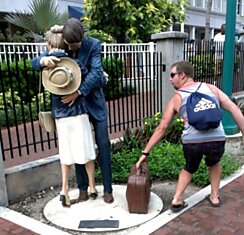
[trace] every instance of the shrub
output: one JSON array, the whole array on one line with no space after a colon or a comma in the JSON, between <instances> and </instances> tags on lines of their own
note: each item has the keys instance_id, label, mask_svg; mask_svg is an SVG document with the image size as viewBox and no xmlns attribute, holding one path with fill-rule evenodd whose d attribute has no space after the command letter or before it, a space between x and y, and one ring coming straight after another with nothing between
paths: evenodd
<instances>
[{"instance_id":1,"label":"shrub","mask_svg":"<svg viewBox=\"0 0 244 235\"><path fill-rule=\"evenodd\" d=\"M213 76L214 72L214 57L210 54L206 54L208 55L193 55L188 57L189 62L191 62L194 68L194 79L198 81L200 81L204 79L205 78L209 78Z\"/></svg>"},{"instance_id":2,"label":"shrub","mask_svg":"<svg viewBox=\"0 0 244 235\"><path fill-rule=\"evenodd\" d=\"M111 100L116 99L122 97L126 95L130 95L134 93L134 89L131 87L127 85L126 90L127 88L127 92L126 92L122 82L124 73L124 61L121 59L116 57L110 56L108 56L102 59L103 68L107 73L109 77L108 76L108 81L107 85L103 89L106 101L107 100ZM130 90L130 93L128 93L128 90Z\"/></svg>"},{"instance_id":3,"label":"shrub","mask_svg":"<svg viewBox=\"0 0 244 235\"><path fill-rule=\"evenodd\" d=\"M156 181L177 180L180 172L184 166L185 162L183 155L182 146L179 144L173 144L166 141L162 141L153 148L147 161L150 169L150 174L151 180ZM135 164L141 155L141 148L135 148L131 150L124 149L119 152L112 154L112 161L113 183L126 183L129 175L130 167ZM222 174L222 179L229 175L233 173L238 169L240 165L234 160L233 156L225 153L221 160L222 166L223 167ZM193 173L192 183L197 185L203 187L209 184L208 168L206 166L203 159L198 170L194 175ZM96 170L96 179L101 182L101 174L100 170Z\"/></svg>"},{"instance_id":4,"label":"shrub","mask_svg":"<svg viewBox=\"0 0 244 235\"><path fill-rule=\"evenodd\" d=\"M3 86L5 90L9 90L10 89L15 91L21 99L25 102L30 102L33 97L37 94L39 87L38 88L39 80L39 73L34 73L32 69L31 60L24 60L22 59L17 61L13 61L12 63L8 64L8 62L2 62L1 65L1 74L3 81ZM3 92L2 89L0 92Z\"/></svg>"},{"instance_id":5,"label":"shrub","mask_svg":"<svg viewBox=\"0 0 244 235\"><path fill-rule=\"evenodd\" d=\"M164 140L169 141L167 142L178 144L176 143L181 143L181 136L184 126L184 120L181 118L180 118L178 114L177 114L172 121L169 126L165 133Z\"/></svg>"},{"instance_id":6,"label":"shrub","mask_svg":"<svg viewBox=\"0 0 244 235\"><path fill-rule=\"evenodd\" d=\"M16 32L12 34L8 28L2 31L0 31L0 42L26 42L30 39L27 33L21 33L20 31L16 31Z\"/></svg>"},{"instance_id":7,"label":"shrub","mask_svg":"<svg viewBox=\"0 0 244 235\"><path fill-rule=\"evenodd\" d=\"M108 82L106 86L105 86L103 90L104 90L105 99L108 100L110 100L118 98L122 96L122 85L121 81L123 74L123 62L121 59L108 56L110 57L103 58L103 60L102 61L104 70L107 72L108 76Z\"/></svg>"},{"instance_id":8,"label":"shrub","mask_svg":"<svg viewBox=\"0 0 244 235\"><path fill-rule=\"evenodd\" d=\"M170 180L177 180L180 172L184 166L185 162L182 149L181 141L181 133L183 129L184 121L177 115L173 120L167 130L164 138L151 151L147 161L150 169L150 174L151 180L159 181ZM141 151L153 133L155 129L159 124L162 117L162 113L158 113L150 118L144 118L144 126L133 131L130 129L126 130L123 136L123 140L121 140L116 144L113 145L112 152L112 161L113 183L126 183L129 175L130 167L135 164L141 155ZM221 160L223 168L222 173L222 179L233 173L240 166L231 155L225 154L224 155ZM199 186L205 186L209 184L208 168L205 164L203 159L197 172L193 175L192 182ZM97 176L101 181L101 174L98 170Z\"/></svg>"},{"instance_id":9,"label":"shrub","mask_svg":"<svg viewBox=\"0 0 244 235\"><path fill-rule=\"evenodd\" d=\"M38 118L38 110L51 110L51 105L50 94L47 90L43 93L38 94L38 99L37 97L33 97L31 101L32 102L27 103L22 100L21 100L16 91L11 92L10 88L5 94L1 93L0 94L0 122L2 127L11 126L32 120L37 120Z\"/></svg>"},{"instance_id":10,"label":"shrub","mask_svg":"<svg viewBox=\"0 0 244 235\"><path fill-rule=\"evenodd\" d=\"M180 143L181 139L181 135L184 125L184 120L178 116L180 115L178 113L173 119L166 131L165 136L164 135L163 139L171 143ZM144 131L147 138L148 139L149 139L161 121L162 116L163 115L159 112L150 118L144 118Z\"/></svg>"},{"instance_id":11,"label":"shrub","mask_svg":"<svg viewBox=\"0 0 244 235\"><path fill-rule=\"evenodd\" d=\"M229 175L233 174L240 166L240 164L236 161L232 155L228 154L224 154L222 158L221 159L222 169L222 173L221 177L222 179ZM202 186L206 186L210 183L209 178L208 172L208 168L205 164L203 160L202 161L198 170L193 176L192 181L193 182L197 185Z\"/></svg>"},{"instance_id":12,"label":"shrub","mask_svg":"<svg viewBox=\"0 0 244 235\"><path fill-rule=\"evenodd\" d=\"M113 43L114 41L113 37L110 35L101 30L97 30L93 29L95 30L90 30L86 32L86 36L87 36L93 37L98 39L102 42L100 43Z\"/></svg>"},{"instance_id":13,"label":"shrub","mask_svg":"<svg viewBox=\"0 0 244 235\"><path fill-rule=\"evenodd\" d=\"M144 132L146 137L148 138L152 135L156 128L159 124L161 120L162 116L162 113L159 112L157 113L150 118L149 117L145 117L143 121L144 125Z\"/></svg>"},{"instance_id":14,"label":"shrub","mask_svg":"<svg viewBox=\"0 0 244 235\"><path fill-rule=\"evenodd\" d=\"M146 117L143 120L144 125L140 128L137 128L133 130L129 128L124 132L123 137L120 141L115 144L111 145L114 152L118 152L122 149L131 150L134 148L143 148L143 147L148 141L154 132L156 128L159 124L161 120L162 116L162 113L158 112L150 118ZM162 139L170 143L174 143L176 144L181 142L181 134L184 126L184 122L183 119L179 118L179 115L176 115L167 129L165 135Z\"/></svg>"}]
</instances>

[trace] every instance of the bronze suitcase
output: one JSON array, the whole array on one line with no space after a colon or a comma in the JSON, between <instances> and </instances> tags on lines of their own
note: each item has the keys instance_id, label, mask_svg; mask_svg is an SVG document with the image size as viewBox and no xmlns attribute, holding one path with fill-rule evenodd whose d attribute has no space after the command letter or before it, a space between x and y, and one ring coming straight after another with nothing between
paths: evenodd
<instances>
[{"instance_id":1,"label":"bronze suitcase","mask_svg":"<svg viewBox=\"0 0 244 235\"><path fill-rule=\"evenodd\" d=\"M128 179L126 192L126 196L129 212L131 213L146 214L148 211L150 196L150 190L151 186L149 174L149 168L147 164L142 162L141 167L138 171L135 165L131 167L130 172Z\"/></svg>"}]
</instances>

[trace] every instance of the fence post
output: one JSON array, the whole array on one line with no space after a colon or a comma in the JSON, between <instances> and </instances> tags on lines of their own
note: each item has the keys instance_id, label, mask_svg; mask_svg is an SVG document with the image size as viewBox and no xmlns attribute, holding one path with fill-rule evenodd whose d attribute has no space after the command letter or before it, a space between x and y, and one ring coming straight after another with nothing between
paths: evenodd
<instances>
[{"instance_id":1,"label":"fence post","mask_svg":"<svg viewBox=\"0 0 244 235\"><path fill-rule=\"evenodd\" d=\"M151 80L152 80L156 79L154 77L154 63L153 65L154 61L154 44L153 42L149 42L149 47L150 55L150 59L151 69L150 67L151 75Z\"/></svg>"},{"instance_id":2,"label":"fence post","mask_svg":"<svg viewBox=\"0 0 244 235\"><path fill-rule=\"evenodd\" d=\"M103 54L106 59L107 53L107 46L106 42L102 44L103 46Z\"/></svg>"},{"instance_id":3,"label":"fence post","mask_svg":"<svg viewBox=\"0 0 244 235\"><path fill-rule=\"evenodd\" d=\"M8 198L6 182L5 177L5 173L3 163L2 153L1 144L1 139L0 142L0 206L8 206Z\"/></svg>"},{"instance_id":4,"label":"fence post","mask_svg":"<svg viewBox=\"0 0 244 235\"><path fill-rule=\"evenodd\" d=\"M162 61L164 65L165 63L166 68L165 72L162 75L161 84L159 83L160 88L161 86L162 92L162 110L164 110L167 104L171 98L174 92L174 88L170 82L169 76L171 67L171 65L177 61L183 60L184 44L184 40L188 37L187 33L172 31L170 32L164 32L153 34L151 35L151 39L155 41L156 41L157 47L157 51L162 53ZM158 72L162 73L162 70Z\"/></svg>"}]
</instances>

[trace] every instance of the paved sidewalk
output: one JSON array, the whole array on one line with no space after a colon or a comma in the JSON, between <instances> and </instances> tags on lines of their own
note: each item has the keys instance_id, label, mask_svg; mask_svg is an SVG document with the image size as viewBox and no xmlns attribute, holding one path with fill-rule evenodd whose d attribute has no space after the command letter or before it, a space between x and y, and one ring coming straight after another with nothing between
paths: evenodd
<instances>
[{"instance_id":1,"label":"paved sidewalk","mask_svg":"<svg viewBox=\"0 0 244 235\"><path fill-rule=\"evenodd\" d=\"M62 231L54 227L40 222L34 219L17 212L4 207L0 207L0 235L40 235L38 234L45 235L66 235L71 234L63 231Z\"/></svg>"},{"instance_id":2,"label":"paved sidewalk","mask_svg":"<svg viewBox=\"0 0 244 235\"><path fill-rule=\"evenodd\" d=\"M197 193L186 199L189 205L185 210L177 214L173 213L169 210L163 213L146 223L127 233L129 234L154 235L183 235L187 234L192 235L198 234L203 235L210 235L214 234L227 235L240 235L244 234L244 225L243 221L244 213L244 165L237 173L225 180L221 181L221 186L220 195L222 204L220 208L214 208L210 206L208 201L203 199L211 191L209 186L201 190ZM8 216L2 216L0 209L0 235L11 235L16 234L20 235L41 234L48 235L55 234L70 234L60 231L51 231L55 228L46 225L46 231L36 227L41 223L30 218L31 219L32 229L30 223L19 222L22 220L17 217L15 221L11 222L7 220ZM22 227L26 224L26 228Z\"/></svg>"},{"instance_id":3,"label":"paved sidewalk","mask_svg":"<svg viewBox=\"0 0 244 235\"><path fill-rule=\"evenodd\" d=\"M32 231L25 228L14 223L4 219L0 217L0 235L37 235L37 233L33 232Z\"/></svg>"},{"instance_id":4,"label":"paved sidewalk","mask_svg":"<svg viewBox=\"0 0 244 235\"><path fill-rule=\"evenodd\" d=\"M222 204L220 208L216 208L210 207L209 203L206 199L202 201L198 204L185 212L164 226L152 233L152 235L179 235L183 234L194 235L196 234L201 235L209 235L213 234L228 235L243 235L244 233L244 174L230 183L223 187L220 191L220 196Z\"/></svg>"}]
</instances>

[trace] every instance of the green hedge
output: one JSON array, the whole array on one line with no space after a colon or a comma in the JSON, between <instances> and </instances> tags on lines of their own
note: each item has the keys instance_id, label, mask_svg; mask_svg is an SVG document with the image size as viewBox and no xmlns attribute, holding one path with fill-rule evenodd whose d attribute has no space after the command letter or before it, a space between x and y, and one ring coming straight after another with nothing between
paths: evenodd
<instances>
[{"instance_id":1,"label":"green hedge","mask_svg":"<svg viewBox=\"0 0 244 235\"><path fill-rule=\"evenodd\" d=\"M148 158L148 163L150 170L150 174L151 180L156 181L177 180L180 172L184 166L185 162L183 155L182 146L179 144L173 144L166 141L161 141L158 145L154 147L150 154ZM131 150L122 150L112 155L112 174L114 184L119 183L126 183L129 175L130 167L136 163L138 159L141 155L141 149L136 148ZM229 154L224 154L221 160L222 166L222 178L234 173L241 165ZM207 186L209 183L208 168L205 164L203 159L198 170L194 175L193 173L192 183L193 183L201 187ZM96 172L96 180L101 183L101 173L99 169Z\"/></svg>"},{"instance_id":2,"label":"green hedge","mask_svg":"<svg viewBox=\"0 0 244 235\"><path fill-rule=\"evenodd\" d=\"M102 59L103 68L107 73L109 77L108 76L108 81L107 85L103 89L106 101L107 100L111 100L126 96L127 95L131 95L134 93L134 89L129 85L126 86L126 89L123 85L123 80L125 65L124 67L124 62L122 59L115 57L109 56L107 57Z\"/></svg>"},{"instance_id":3,"label":"green hedge","mask_svg":"<svg viewBox=\"0 0 244 235\"><path fill-rule=\"evenodd\" d=\"M38 93L39 85L39 72L34 72L32 68L31 61L32 60L18 60L20 61L15 61L10 63L6 62L2 62L1 65L1 78L3 82L3 86L5 91L12 90L17 93L18 96L26 103L31 101L34 96ZM2 88L1 86L0 90L1 94L3 92Z\"/></svg>"}]
</instances>

